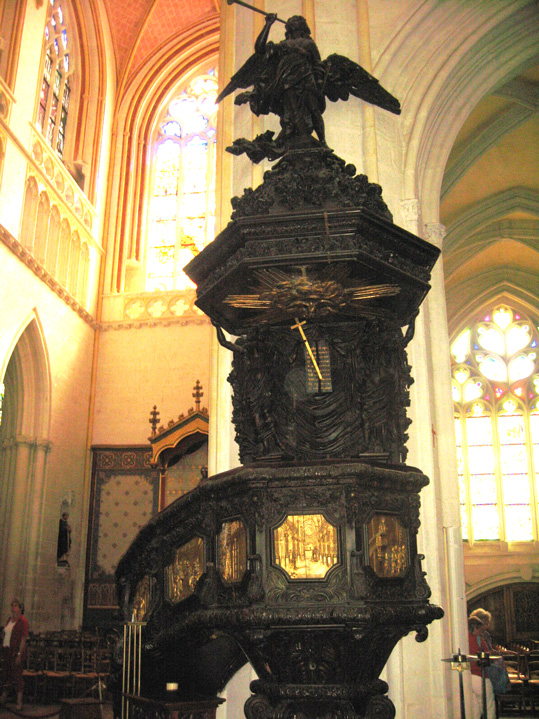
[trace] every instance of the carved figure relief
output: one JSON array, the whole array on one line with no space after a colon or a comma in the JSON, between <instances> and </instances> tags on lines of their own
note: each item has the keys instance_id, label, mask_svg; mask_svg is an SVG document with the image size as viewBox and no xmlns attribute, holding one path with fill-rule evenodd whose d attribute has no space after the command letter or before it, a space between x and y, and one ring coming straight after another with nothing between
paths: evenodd
<instances>
[{"instance_id":1,"label":"carved figure relief","mask_svg":"<svg viewBox=\"0 0 539 719\"><path fill-rule=\"evenodd\" d=\"M366 454L395 462L403 461L406 455L406 429L409 423L405 407L409 404L408 389L412 381L404 350L401 329L381 320L361 319L353 323L307 326L307 335L311 344L323 341L328 350L327 370L331 373L331 392L310 392L309 374L310 364L303 351L303 340L288 329L272 328L256 330L236 341L232 371L229 378L234 390L233 403L233 419L242 462L247 463L263 459L284 458L299 460L333 457L356 457Z\"/></svg>"}]
</instances>

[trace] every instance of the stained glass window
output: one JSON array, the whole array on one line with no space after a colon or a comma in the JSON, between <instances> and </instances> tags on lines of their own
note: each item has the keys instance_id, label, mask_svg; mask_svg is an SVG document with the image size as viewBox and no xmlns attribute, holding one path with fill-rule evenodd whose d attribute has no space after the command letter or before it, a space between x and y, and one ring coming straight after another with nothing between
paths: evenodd
<instances>
[{"instance_id":1,"label":"stained glass window","mask_svg":"<svg viewBox=\"0 0 539 719\"><path fill-rule=\"evenodd\" d=\"M191 287L192 283L181 269L214 238L215 218L215 160L217 79L215 69L196 77L169 102L161 118L153 155L153 190L150 205L150 217L146 263L146 291L162 291Z\"/></svg>"},{"instance_id":2,"label":"stained glass window","mask_svg":"<svg viewBox=\"0 0 539 719\"><path fill-rule=\"evenodd\" d=\"M538 327L522 314L507 306L499 306L459 333L451 346L452 362L452 389L455 411L457 454L463 538L471 541L484 540L529 541L538 538L539 444L539 365L537 355Z\"/></svg>"},{"instance_id":3,"label":"stained glass window","mask_svg":"<svg viewBox=\"0 0 539 719\"><path fill-rule=\"evenodd\" d=\"M56 0L49 0L49 14L45 32L44 66L36 121L36 125L60 157L64 155L65 136L71 91L70 86L70 78L71 70L69 58L70 44L70 36L67 26L66 17L62 10L61 4Z\"/></svg>"}]
</instances>

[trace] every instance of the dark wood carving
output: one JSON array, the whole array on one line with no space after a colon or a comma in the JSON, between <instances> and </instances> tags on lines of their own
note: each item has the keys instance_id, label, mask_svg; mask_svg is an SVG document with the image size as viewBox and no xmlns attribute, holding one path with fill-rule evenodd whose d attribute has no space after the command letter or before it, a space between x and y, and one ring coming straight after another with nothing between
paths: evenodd
<instances>
[{"instance_id":1,"label":"dark wood carving","mask_svg":"<svg viewBox=\"0 0 539 719\"><path fill-rule=\"evenodd\" d=\"M379 675L396 643L411 631L424 642L429 624L444 612L429 602L430 592L417 549L421 490L429 481L420 471L405 464L410 419L406 415L412 378L406 352L439 250L395 225L379 188L324 146L321 113L311 102L321 97L316 81L319 60L302 22L292 22L284 44L268 44L269 20L252 57L227 89L254 87L241 97L257 113L275 112L281 118L282 132L275 142L269 135L235 144L252 157L280 157L258 188L233 199L232 222L184 269L197 285L197 305L212 318L220 343L232 352L233 421L243 466L202 480L199 486L160 513L142 530L118 566L117 585L126 620L131 616L134 590L144 576L156 578L144 635L144 692L162 688L163 678L180 683L184 692L214 694L247 658L258 674L245 707L246 719L392 719L395 711ZM163 578L178 549L195 537L202 538L206 553L205 567L190 596L173 604L165 598ZM327 92L339 97L335 72L349 89L359 78L348 60L334 56L327 74ZM234 533L219 534L230 521L242 524L242 573L224 573L222 563L240 556ZM284 75L310 85L311 100L293 107L293 93L281 96ZM305 74L291 64L299 45L311 48ZM314 126L319 140L309 136Z\"/></svg>"}]
</instances>

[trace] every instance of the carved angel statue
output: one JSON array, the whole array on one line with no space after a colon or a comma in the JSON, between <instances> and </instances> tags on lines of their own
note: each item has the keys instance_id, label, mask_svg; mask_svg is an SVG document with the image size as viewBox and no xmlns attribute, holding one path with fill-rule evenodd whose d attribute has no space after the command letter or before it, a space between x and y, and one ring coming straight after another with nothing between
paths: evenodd
<instances>
[{"instance_id":1,"label":"carved angel statue","mask_svg":"<svg viewBox=\"0 0 539 719\"><path fill-rule=\"evenodd\" d=\"M280 117L281 131L274 141L271 130L259 136L252 142L242 139L235 141L229 151L235 154L246 152L253 161L257 162L264 157L275 159L281 156L292 143L295 147L307 145L314 130L321 144L325 145L325 130L322 116L326 106L326 96L330 101L347 100L352 95L396 114L400 114L400 102L383 88L378 81L360 66L342 55L334 54L322 60L304 17L297 15L290 18L285 24L285 39L279 43L267 42L271 27L278 18L275 14L266 14L265 26L256 40L254 53L231 79L217 99L218 103L237 89L254 88L238 94L234 102L239 105L248 103L252 112L258 116L273 113Z\"/></svg>"}]
</instances>

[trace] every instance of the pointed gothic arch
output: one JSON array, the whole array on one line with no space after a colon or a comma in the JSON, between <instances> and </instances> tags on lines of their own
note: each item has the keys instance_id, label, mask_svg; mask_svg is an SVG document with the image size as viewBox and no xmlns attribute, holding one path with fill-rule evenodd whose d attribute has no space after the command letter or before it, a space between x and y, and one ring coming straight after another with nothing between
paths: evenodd
<instances>
[{"instance_id":1,"label":"pointed gothic arch","mask_svg":"<svg viewBox=\"0 0 539 719\"><path fill-rule=\"evenodd\" d=\"M115 236L112 260L107 270L107 280L113 292L123 292L133 283L130 276L139 276L145 249L146 209L150 181L148 157L153 134L160 114L180 84L193 77L196 72L207 69L217 57L219 33L218 15L216 15L187 29L161 48L157 55L149 59L123 89L125 95L119 104L117 116L118 130L116 135L118 142L117 152L121 152L125 169L122 176L114 180L111 196L116 192L118 197L116 217L111 217L111 230Z\"/></svg>"},{"instance_id":2,"label":"pointed gothic arch","mask_svg":"<svg viewBox=\"0 0 539 719\"><path fill-rule=\"evenodd\" d=\"M405 135L404 176L404 198L420 198L423 222L438 222L442 183L446 162L456 137L466 118L482 98L501 83L537 61L537 34L539 30L539 19L534 2L509 1L502 4L494 3L488 7L471 4L449 18L443 5L426 4L413 13L388 45L375 66L375 76L401 100L403 110L400 126ZM438 31L442 24L446 29L442 37ZM414 37L424 38L423 42L413 42Z\"/></svg>"},{"instance_id":3,"label":"pointed gothic arch","mask_svg":"<svg viewBox=\"0 0 539 719\"><path fill-rule=\"evenodd\" d=\"M41 511L44 495L47 459L51 444L49 439L51 382L46 344L37 314L34 310L15 337L2 374L5 390L0 438L0 563L0 581L4 589L4 602L8 603L11 596L22 596L33 601L37 578L37 561L42 521Z\"/></svg>"}]
</instances>

